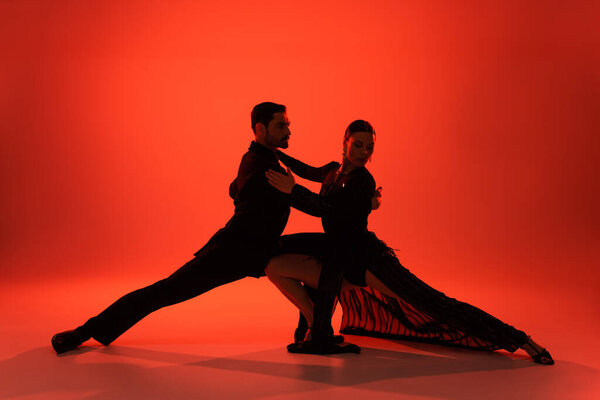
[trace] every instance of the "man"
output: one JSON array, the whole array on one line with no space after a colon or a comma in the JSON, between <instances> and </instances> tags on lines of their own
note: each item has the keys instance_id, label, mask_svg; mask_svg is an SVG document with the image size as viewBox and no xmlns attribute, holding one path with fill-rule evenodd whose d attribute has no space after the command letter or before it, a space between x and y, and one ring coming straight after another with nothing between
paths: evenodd
<instances>
[{"instance_id":1,"label":"man","mask_svg":"<svg viewBox=\"0 0 600 400\"><path fill-rule=\"evenodd\" d=\"M195 257L168 277L149 286L132 292L122 297L98 315L76 329L56 334L51 341L56 352L61 353L74 349L92 337L104 345L108 345L148 314L161 308L187 300L219 286L250 276L257 277L264 276L264 269L275 249L289 217L289 196L278 191L267 182L265 172L270 169L285 173L273 151L278 148L287 148L290 135L289 123L285 106L269 102L255 105L250 116L255 138L241 160L237 177L229 189L234 198L235 211L233 217L196 253Z\"/></svg>"}]
</instances>

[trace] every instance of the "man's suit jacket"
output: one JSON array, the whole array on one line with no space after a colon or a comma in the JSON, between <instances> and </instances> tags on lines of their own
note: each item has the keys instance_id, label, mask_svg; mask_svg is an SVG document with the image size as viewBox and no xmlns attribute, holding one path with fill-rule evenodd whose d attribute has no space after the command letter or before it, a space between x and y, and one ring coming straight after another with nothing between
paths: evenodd
<instances>
[{"instance_id":1,"label":"man's suit jacket","mask_svg":"<svg viewBox=\"0 0 600 400\"><path fill-rule=\"evenodd\" d=\"M266 179L265 172L270 169L285 173L273 151L253 141L250 146L248 152L242 157L237 176L230 186L230 196L234 199L235 211L233 216L222 229L216 232L203 248L196 252L195 256L216 257L222 259L219 268L227 268L233 272L237 272L256 277L264 276L264 269L277 246L279 238L285 228L290 212L289 195L281 192L270 185Z\"/></svg>"}]
</instances>

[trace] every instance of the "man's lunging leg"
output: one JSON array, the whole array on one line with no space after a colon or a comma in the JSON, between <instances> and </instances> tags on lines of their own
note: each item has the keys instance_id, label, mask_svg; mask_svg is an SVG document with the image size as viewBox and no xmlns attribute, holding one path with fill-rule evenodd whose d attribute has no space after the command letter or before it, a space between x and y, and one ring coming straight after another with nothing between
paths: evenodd
<instances>
[{"instance_id":1,"label":"man's lunging leg","mask_svg":"<svg viewBox=\"0 0 600 400\"><path fill-rule=\"evenodd\" d=\"M216 256L208 255L195 257L167 278L159 281L151 285L134 291L122 297L98 315L89 319L85 324L73 330L57 334L52 339L52 344L58 354L75 348L92 337L104 345L108 345L147 315L161 308L190 299L214 288L242 278L247 276L234 271L223 271L223 259L217 264Z\"/></svg>"}]
</instances>

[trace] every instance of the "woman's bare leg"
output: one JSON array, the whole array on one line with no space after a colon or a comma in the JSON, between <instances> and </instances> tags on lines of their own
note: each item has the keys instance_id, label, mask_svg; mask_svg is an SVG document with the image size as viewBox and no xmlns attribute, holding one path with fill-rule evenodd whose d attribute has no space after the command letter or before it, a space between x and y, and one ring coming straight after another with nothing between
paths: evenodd
<instances>
[{"instance_id":1,"label":"woman's bare leg","mask_svg":"<svg viewBox=\"0 0 600 400\"><path fill-rule=\"evenodd\" d=\"M286 254L273 257L265 269L266 275L281 292L297 307L307 320L309 327L313 326L314 305L301 282L313 288L317 288L321 271L321 263L316 259L307 255L295 254Z\"/></svg>"},{"instance_id":2,"label":"woman's bare leg","mask_svg":"<svg viewBox=\"0 0 600 400\"><path fill-rule=\"evenodd\" d=\"M399 296L396 294L371 273L368 269L365 276L365 280L368 286L388 296L393 297L399 299Z\"/></svg>"}]
</instances>

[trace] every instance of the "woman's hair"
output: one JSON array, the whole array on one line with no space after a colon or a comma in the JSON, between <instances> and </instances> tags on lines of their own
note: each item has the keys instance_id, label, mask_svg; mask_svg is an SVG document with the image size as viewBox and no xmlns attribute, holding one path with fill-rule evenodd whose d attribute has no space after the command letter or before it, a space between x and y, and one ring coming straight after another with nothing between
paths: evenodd
<instances>
[{"instance_id":1,"label":"woman's hair","mask_svg":"<svg viewBox=\"0 0 600 400\"><path fill-rule=\"evenodd\" d=\"M356 120L350 123L345 132L344 137L344 142L350 139L351 135L356 132L365 132L372 133L375 137L375 131L372 125L368 121L362 120Z\"/></svg>"}]
</instances>

